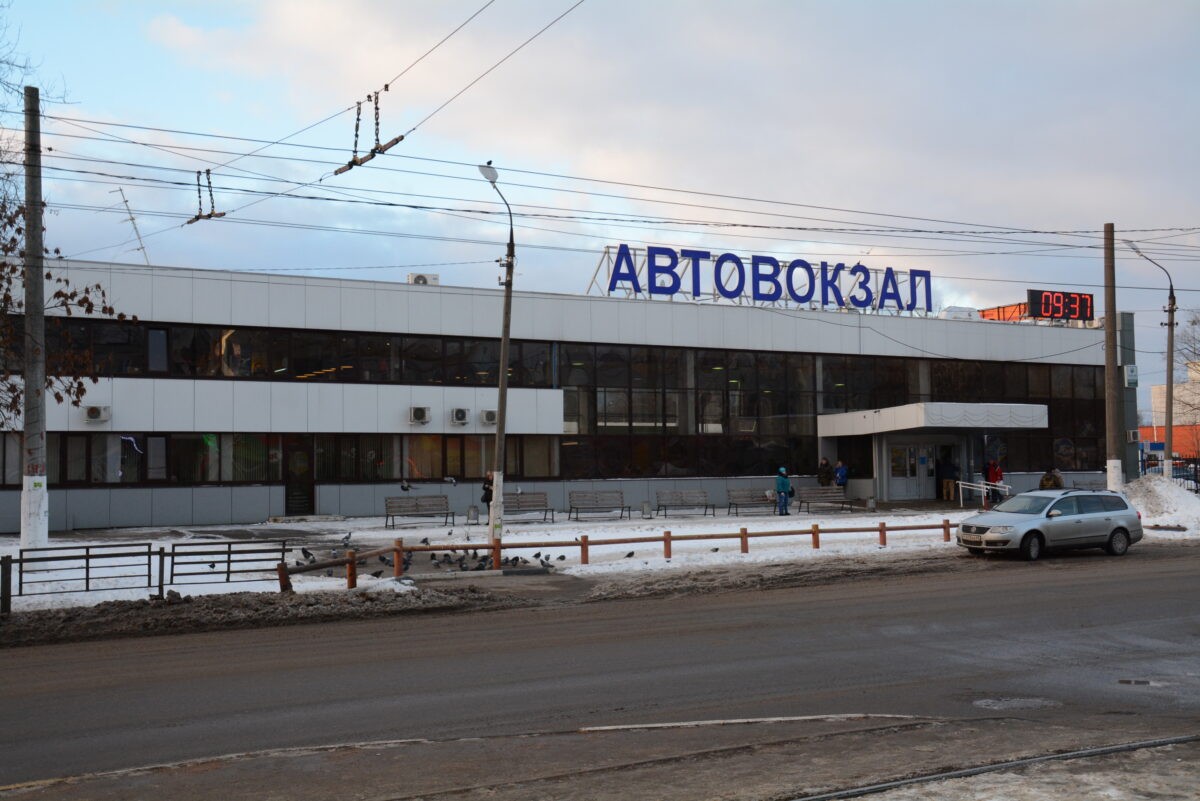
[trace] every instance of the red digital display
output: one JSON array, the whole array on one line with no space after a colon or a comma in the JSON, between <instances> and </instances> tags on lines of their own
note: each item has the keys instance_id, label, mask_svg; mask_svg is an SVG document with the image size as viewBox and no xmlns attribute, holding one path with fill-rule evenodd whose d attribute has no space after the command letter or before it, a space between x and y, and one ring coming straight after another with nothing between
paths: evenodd
<instances>
[{"instance_id":1,"label":"red digital display","mask_svg":"<svg viewBox=\"0 0 1200 801\"><path fill-rule=\"evenodd\" d=\"M1027 294L1028 317L1036 318L1087 321L1094 321L1094 299L1092 294L1068 291L1028 289Z\"/></svg>"}]
</instances>

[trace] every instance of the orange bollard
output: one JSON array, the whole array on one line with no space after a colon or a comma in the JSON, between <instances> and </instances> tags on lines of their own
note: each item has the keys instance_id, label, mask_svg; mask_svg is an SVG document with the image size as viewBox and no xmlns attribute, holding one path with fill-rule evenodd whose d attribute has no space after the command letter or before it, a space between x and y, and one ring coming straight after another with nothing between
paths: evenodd
<instances>
[{"instance_id":1,"label":"orange bollard","mask_svg":"<svg viewBox=\"0 0 1200 801\"><path fill-rule=\"evenodd\" d=\"M819 524L813 524L811 529L812 543L813 549L820 549L820 543Z\"/></svg>"},{"instance_id":2,"label":"orange bollard","mask_svg":"<svg viewBox=\"0 0 1200 801\"><path fill-rule=\"evenodd\" d=\"M501 540L498 536L492 543L492 570L501 570L502 546Z\"/></svg>"},{"instance_id":3,"label":"orange bollard","mask_svg":"<svg viewBox=\"0 0 1200 801\"><path fill-rule=\"evenodd\" d=\"M669 560L672 556L671 543L671 531L664 531L664 558Z\"/></svg>"},{"instance_id":4,"label":"orange bollard","mask_svg":"<svg viewBox=\"0 0 1200 801\"><path fill-rule=\"evenodd\" d=\"M740 539L741 553L745 554L749 552L749 541L747 529L744 527L740 529Z\"/></svg>"},{"instance_id":5,"label":"orange bollard","mask_svg":"<svg viewBox=\"0 0 1200 801\"><path fill-rule=\"evenodd\" d=\"M394 557L393 573L394 577L399 578L403 576L404 568L404 546L402 537L394 540L394 548L393 559Z\"/></svg>"},{"instance_id":6,"label":"orange bollard","mask_svg":"<svg viewBox=\"0 0 1200 801\"><path fill-rule=\"evenodd\" d=\"M887 544L886 522L880 522L879 527L879 545L884 548Z\"/></svg>"},{"instance_id":7,"label":"orange bollard","mask_svg":"<svg viewBox=\"0 0 1200 801\"><path fill-rule=\"evenodd\" d=\"M277 571L281 593L290 592L293 590L290 580L290 576L288 572L286 563L279 563L277 566Z\"/></svg>"},{"instance_id":8,"label":"orange bollard","mask_svg":"<svg viewBox=\"0 0 1200 801\"><path fill-rule=\"evenodd\" d=\"M355 589L357 585L357 565L356 552L352 550L347 550L344 556L349 560L346 569L347 589Z\"/></svg>"},{"instance_id":9,"label":"orange bollard","mask_svg":"<svg viewBox=\"0 0 1200 801\"><path fill-rule=\"evenodd\" d=\"M943 519L942 525L943 531L943 542L951 542L950 521L947 519Z\"/></svg>"},{"instance_id":10,"label":"orange bollard","mask_svg":"<svg viewBox=\"0 0 1200 801\"><path fill-rule=\"evenodd\" d=\"M580 538L580 560L582 565L589 565L589 539L587 535L582 535Z\"/></svg>"}]
</instances>

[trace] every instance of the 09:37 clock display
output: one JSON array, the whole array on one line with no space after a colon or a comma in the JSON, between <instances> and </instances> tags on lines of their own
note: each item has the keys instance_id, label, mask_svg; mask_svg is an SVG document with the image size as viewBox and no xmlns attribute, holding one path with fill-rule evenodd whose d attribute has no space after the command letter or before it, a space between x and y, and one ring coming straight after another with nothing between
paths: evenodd
<instances>
[{"instance_id":1,"label":"09:37 clock display","mask_svg":"<svg viewBox=\"0 0 1200 801\"><path fill-rule=\"evenodd\" d=\"M1092 321L1094 317L1094 299L1092 294L1068 291L1028 289L1027 294L1027 313L1029 317L1036 318L1085 321Z\"/></svg>"}]
</instances>

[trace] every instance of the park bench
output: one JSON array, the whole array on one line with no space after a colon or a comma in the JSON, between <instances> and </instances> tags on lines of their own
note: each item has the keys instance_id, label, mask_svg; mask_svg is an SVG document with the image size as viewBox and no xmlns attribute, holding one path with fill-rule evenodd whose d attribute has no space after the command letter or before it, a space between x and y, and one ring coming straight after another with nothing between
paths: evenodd
<instances>
[{"instance_id":1,"label":"park bench","mask_svg":"<svg viewBox=\"0 0 1200 801\"><path fill-rule=\"evenodd\" d=\"M395 528L396 517L434 517L440 515L444 516L446 524L454 524L455 515L449 508L449 501L447 496L443 495L435 496L393 497L385 497L385 528Z\"/></svg>"},{"instance_id":2,"label":"park bench","mask_svg":"<svg viewBox=\"0 0 1200 801\"><path fill-rule=\"evenodd\" d=\"M700 508L703 516L711 513L715 518L715 505L710 502L707 490L664 490L656 492L657 512L665 514L666 510L672 508L695 509Z\"/></svg>"},{"instance_id":3,"label":"park bench","mask_svg":"<svg viewBox=\"0 0 1200 801\"><path fill-rule=\"evenodd\" d=\"M631 517L631 511L630 506L625 504L622 491L617 490L604 490L600 491L569 491L569 507L568 520L573 515L577 521L581 511L607 512L618 511L620 518Z\"/></svg>"},{"instance_id":4,"label":"park bench","mask_svg":"<svg viewBox=\"0 0 1200 801\"><path fill-rule=\"evenodd\" d=\"M550 506L547 493L543 492L524 492L520 493L505 493L503 499L505 515L529 512L543 512L543 521L554 522L554 509Z\"/></svg>"},{"instance_id":5,"label":"park bench","mask_svg":"<svg viewBox=\"0 0 1200 801\"><path fill-rule=\"evenodd\" d=\"M777 503L774 493L769 491L756 489L729 489L728 494L728 514L740 514L740 508L745 507L763 506L774 508Z\"/></svg>"},{"instance_id":6,"label":"park bench","mask_svg":"<svg viewBox=\"0 0 1200 801\"><path fill-rule=\"evenodd\" d=\"M835 486L819 486L817 487L804 487L798 488L795 500L798 506L805 505L810 513L812 504L835 504L844 509L852 509L852 502L846 497L844 488Z\"/></svg>"}]
</instances>

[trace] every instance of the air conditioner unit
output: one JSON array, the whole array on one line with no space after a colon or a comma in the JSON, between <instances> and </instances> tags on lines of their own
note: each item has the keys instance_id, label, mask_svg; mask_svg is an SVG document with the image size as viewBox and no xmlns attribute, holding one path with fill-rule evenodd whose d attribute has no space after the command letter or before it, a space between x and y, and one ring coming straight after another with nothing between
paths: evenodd
<instances>
[{"instance_id":1,"label":"air conditioner unit","mask_svg":"<svg viewBox=\"0 0 1200 801\"><path fill-rule=\"evenodd\" d=\"M424 406L414 406L410 408L409 422L413 424L418 424L422 425L430 423L431 413L430 407Z\"/></svg>"},{"instance_id":2,"label":"air conditioner unit","mask_svg":"<svg viewBox=\"0 0 1200 801\"><path fill-rule=\"evenodd\" d=\"M439 275L429 274L412 273L408 275L408 283L416 285L439 285Z\"/></svg>"},{"instance_id":3,"label":"air conditioner unit","mask_svg":"<svg viewBox=\"0 0 1200 801\"><path fill-rule=\"evenodd\" d=\"M479 418L482 425L497 425L498 415L496 410L481 410Z\"/></svg>"},{"instance_id":4,"label":"air conditioner unit","mask_svg":"<svg viewBox=\"0 0 1200 801\"><path fill-rule=\"evenodd\" d=\"M449 412L449 421L451 425L467 425L469 421L469 416L470 410L465 408L452 408Z\"/></svg>"},{"instance_id":5,"label":"air conditioner unit","mask_svg":"<svg viewBox=\"0 0 1200 801\"><path fill-rule=\"evenodd\" d=\"M1139 430L1135 429L1127 430L1127 442L1132 443L1136 443L1140 441L1140 434Z\"/></svg>"},{"instance_id":6,"label":"air conditioner unit","mask_svg":"<svg viewBox=\"0 0 1200 801\"><path fill-rule=\"evenodd\" d=\"M105 422L110 420L111 416L111 406L87 406L85 409L85 418L87 422L92 423Z\"/></svg>"}]
</instances>

